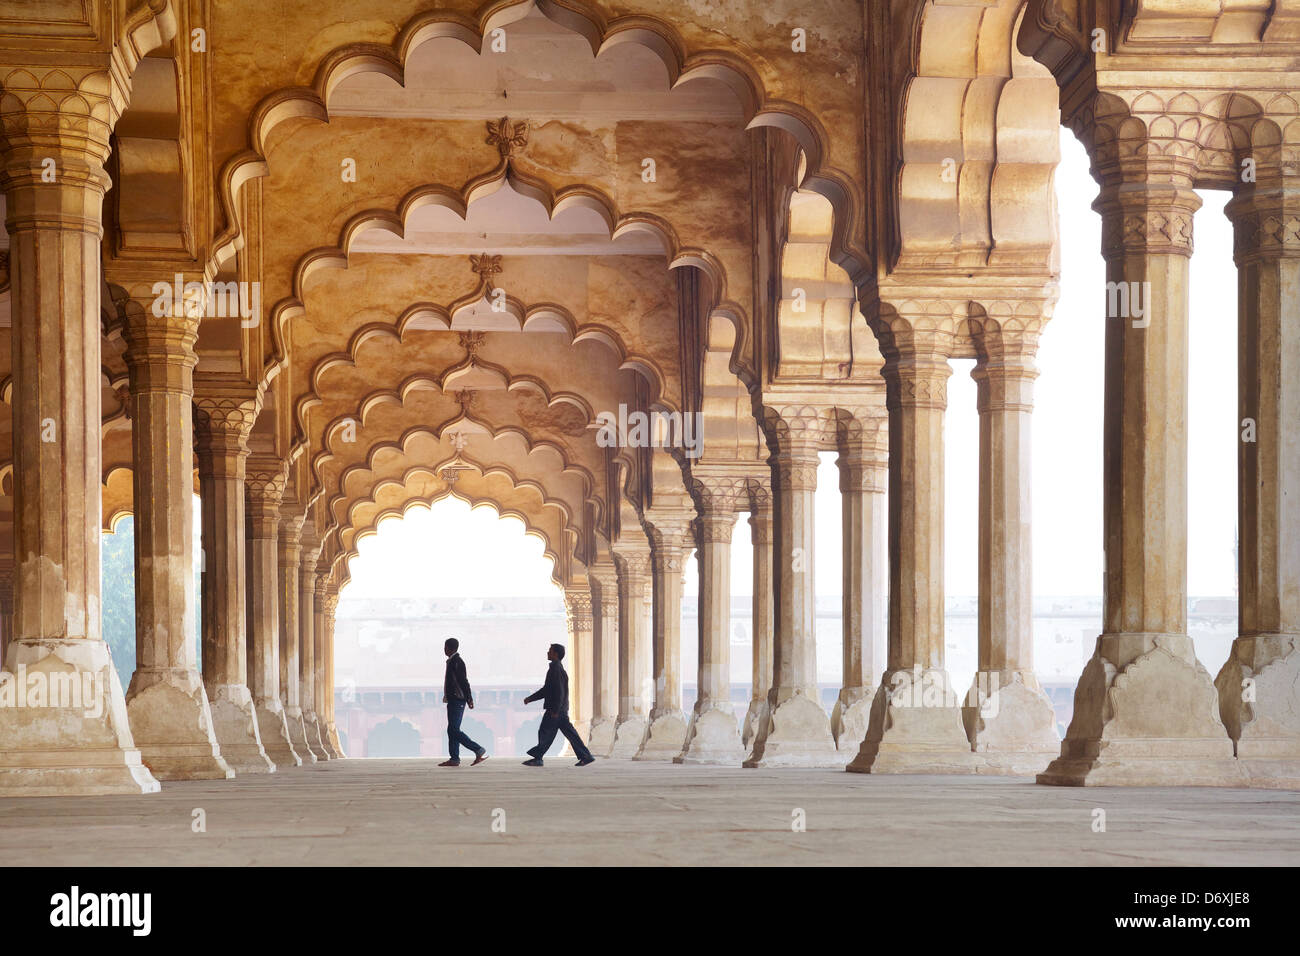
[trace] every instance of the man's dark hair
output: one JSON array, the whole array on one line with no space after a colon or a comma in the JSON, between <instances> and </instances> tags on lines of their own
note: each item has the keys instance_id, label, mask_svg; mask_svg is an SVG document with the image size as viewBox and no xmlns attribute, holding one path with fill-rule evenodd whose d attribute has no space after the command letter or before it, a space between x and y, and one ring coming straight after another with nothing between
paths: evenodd
<instances>
[{"instance_id":1,"label":"man's dark hair","mask_svg":"<svg viewBox=\"0 0 1300 956\"><path fill-rule=\"evenodd\" d=\"M563 660L565 653L565 647L561 644L553 643L550 647L556 654L558 660Z\"/></svg>"},{"instance_id":2,"label":"man's dark hair","mask_svg":"<svg viewBox=\"0 0 1300 956\"><path fill-rule=\"evenodd\" d=\"M458 651L459 645L458 639L454 638L447 638L445 642L445 647L449 647L454 652Z\"/></svg>"}]
</instances>

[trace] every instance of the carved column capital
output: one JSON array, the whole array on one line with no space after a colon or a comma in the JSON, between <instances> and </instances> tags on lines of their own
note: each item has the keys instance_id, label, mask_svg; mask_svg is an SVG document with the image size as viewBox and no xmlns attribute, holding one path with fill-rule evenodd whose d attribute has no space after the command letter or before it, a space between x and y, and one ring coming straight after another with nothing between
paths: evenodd
<instances>
[{"instance_id":1,"label":"carved column capital","mask_svg":"<svg viewBox=\"0 0 1300 956\"><path fill-rule=\"evenodd\" d=\"M573 588L565 590L566 612L570 629L574 632L584 632L593 630L592 596L589 590Z\"/></svg>"},{"instance_id":2,"label":"carved column capital","mask_svg":"<svg viewBox=\"0 0 1300 956\"><path fill-rule=\"evenodd\" d=\"M26 199L7 209L8 221L66 219L68 213L78 214L55 203L45 206L39 194L48 192L51 159L56 183L88 188L102 196L111 183L103 166L110 153L110 135L126 104L129 92L105 67L61 64L54 66L0 66L0 86L5 92L0 104L0 131L7 146L0 175L0 189L28 186L36 187ZM86 230L99 232L99 223L86 218Z\"/></svg>"},{"instance_id":3,"label":"carved column capital","mask_svg":"<svg viewBox=\"0 0 1300 956\"><path fill-rule=\"evenodd\" d=\"M1262 177L1254 184L1240 189L1224 210L1234 225L1234 258L1239 265L1253 261L1300 257L1300 174L1279 174Z\"/></svg>"},{"instance_id":4,"label":"carved column capital","mask_svg":"<svg viewBox=\"0 0 1300 956\"><path fill-rule=\"evenodd\" d=\"M1118 168L1113 173L1103 173L1102 191L1092 207L1103 217L1102 243L1104 254L1173 254L1191 257L1193 249L1193 216L1202 203L1192 186L1192 179L1176 176L1169 183L1134 179L1145 174L1145 170L1132 171Z\"/></svg>"},{"instance_id":5,"label":"carved column capital","mask_svg":"<svg viewBox=\"0 0 1300 956\"><path fill-rule=\"evenodd\" d=\"M644 581L650 572L650 553L648 548L638 548L630 546L616 545L613 551L613 558L620 583L626 583L630 588L633 582L638 586L643 586Z\"/></svg>"},{"instance_id":6,"label":"carved column capital","mask_svg":"<svg viewBox=\"0 0 1300 956\"><path fill-rule=\"evenodd\" d=\"M217 476L234 476L243 477L245 464L249 451L247 440L260 407L260 402L255 395L215 395L195 394L194 428L198 461L201 472Z\"/></svg>"},{"instance_id":7,"label":"carved column capital","mask_svg":"<svg viewBox=\"0 0 1300 956\"><path fill-rule=\"evenodd\" d=\"M246 508L246 518L252 536L259 538L276 538L281 520L280 505L287 481L288 464L273 456L250 456L247 462L245 480Z\"/></svg>"}]
</instances>

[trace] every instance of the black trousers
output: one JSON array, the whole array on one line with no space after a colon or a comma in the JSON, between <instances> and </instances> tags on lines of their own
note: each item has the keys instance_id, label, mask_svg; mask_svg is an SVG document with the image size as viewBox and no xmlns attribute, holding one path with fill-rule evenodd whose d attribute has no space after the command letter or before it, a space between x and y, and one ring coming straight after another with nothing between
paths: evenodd
<instances>
[{"instance_id":1,"label":"black trousers","mask_svg":"<svg viewBox=\"0 0 1300 956\"><path fill-rule=\"evenodd\" d=\"M590 758L591 754L570 721L567 713L563 713L555 718L544 712L539 730L537 746L527 751L530 756L542 760L554 741L557 732L562 733L571 745L576 756L581 760Z\"/></svg>"}]
</instances>

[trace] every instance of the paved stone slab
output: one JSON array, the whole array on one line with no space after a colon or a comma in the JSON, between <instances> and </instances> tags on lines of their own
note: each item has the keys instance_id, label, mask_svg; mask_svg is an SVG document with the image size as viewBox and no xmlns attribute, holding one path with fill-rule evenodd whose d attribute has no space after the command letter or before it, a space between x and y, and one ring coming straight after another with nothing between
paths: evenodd
<instances>
[{"instance_id":1,"label":"paved stone slab","mask_svg":"<svg viewBox=\"0 0 1300 956\"><path fill-rule=\"evenodd\" d=\"M817 769L753 770L605 761L581 770L561 761L536 770L498 758L476 768L437 769L435 759L359 760L353 759L230 780L172 782L155 795L0 799L0 857L15 865L514 865L519 864L768 865L1300 865L1300 792L1187 788L1056 788L1005 777L872 776ZM206 814L206 833L190 829L196 807ZM1093 832L1094 810L1105 810L1105 832ZM803 811L806 832L791 829L797 811Z\"/></svg>"}]
</instances>

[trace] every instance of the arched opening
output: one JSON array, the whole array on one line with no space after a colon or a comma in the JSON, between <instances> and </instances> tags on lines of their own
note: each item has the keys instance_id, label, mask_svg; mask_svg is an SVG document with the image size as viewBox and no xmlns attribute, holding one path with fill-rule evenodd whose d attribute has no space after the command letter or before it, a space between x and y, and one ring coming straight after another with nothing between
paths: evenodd
<instances>
[{"instance_id":1,"label":"arched opening","mask_svg":"<svg viewBox=\"0 0 1300 956\"><path fill-rule=\"evenodd\" d=\"M335 630L335 713L340 732L369 741L362 729L377 720L402 719L416 729L419 756L445 756L448 752L446 709L442 699L445 669L444 640L456 637L475 699L475 708L467 711L461 729L493 755L521 754L536 743L541 704L525 705L522 699L542 685L547 668L546 651L551 643L565 644L572 698L574 661L565 621L564 593L553 579L553 562L544 554L545 544L513 516L501 516L494 508L447 495L430 506L415 502L401 515L381 519L374 534L359 539L356 556L349 562L350 579L341 590ZM369 752L357 756L396 756Z\"/></svg>"}]
</instances>

